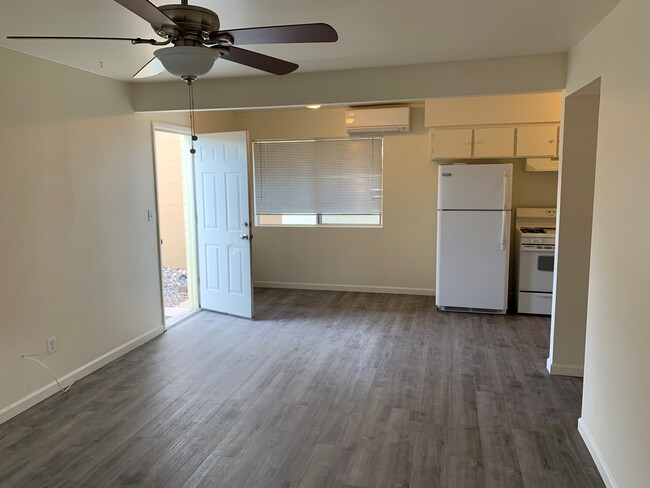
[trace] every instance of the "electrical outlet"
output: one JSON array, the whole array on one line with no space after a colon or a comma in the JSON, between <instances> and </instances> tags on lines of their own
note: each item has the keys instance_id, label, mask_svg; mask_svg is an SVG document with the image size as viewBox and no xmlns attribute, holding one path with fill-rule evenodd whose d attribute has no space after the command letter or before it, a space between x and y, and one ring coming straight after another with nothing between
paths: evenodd
<instances>
[{"instance_id":1,"label":"electrical outlet","mask_svg":"<svg viewBox=\"0 0 650 488\"><path fill-rule=\"evenodd\" d=\"M47 339L47 351L49 355L54 354L57 350L57 342L56 337L52 337Z\"/></svg>"}]
</instances>

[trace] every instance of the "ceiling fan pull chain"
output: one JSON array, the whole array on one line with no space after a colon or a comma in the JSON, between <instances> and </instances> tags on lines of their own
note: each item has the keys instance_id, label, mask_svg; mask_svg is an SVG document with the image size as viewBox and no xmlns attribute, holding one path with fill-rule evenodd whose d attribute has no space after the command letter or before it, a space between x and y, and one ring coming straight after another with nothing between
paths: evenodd
<instances>
[{"instance_id":1,"label":"ceiling fan pull chain","mask_svg":"<svg viewBox=\"0 0 650 488\"><path fill-rule=\"evenodd\" d=\"M190 152L193 156L196 152L194 145L194 142L198 140L198 137L196 136L195 121L194 97L193 92L193 80L189 78L185 80L188 84L189 94L189 106L190 120L191 142L191 147Z\"/></svg>"}]
</instances>

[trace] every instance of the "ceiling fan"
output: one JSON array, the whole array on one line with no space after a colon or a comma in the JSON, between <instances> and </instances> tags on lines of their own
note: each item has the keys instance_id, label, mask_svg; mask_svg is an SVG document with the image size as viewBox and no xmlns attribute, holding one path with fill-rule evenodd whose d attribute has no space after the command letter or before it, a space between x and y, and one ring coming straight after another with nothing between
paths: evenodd
<instances>
[{"instance_id":1,"label":"ceiling fan","mask_svg":"<svg viewBox=\"0 0 650 488\"><path fill-rule=\"evenodd\" d=\"M172 74L181 78L191 86L194 80L210 71L216 59L220 58L277 75L284 75L297 70L298 64L237 47L241 45L258 44L332 42L338 41L338 34L334 28L324 23L314 23L221 30L220 20L217 14L209 9L188 4L188 0L181 0L180 4L166 5L157 7L147 0L114 0L149 23L161 40L137 38L58 36L8 36L8 39L79 40L102 40L129 41L133 44L147 44L157 46L166 46L155 51L152 59L135 74L134 78L149 76L160 73L165 69Z\"/></svg>"}]
</instances>

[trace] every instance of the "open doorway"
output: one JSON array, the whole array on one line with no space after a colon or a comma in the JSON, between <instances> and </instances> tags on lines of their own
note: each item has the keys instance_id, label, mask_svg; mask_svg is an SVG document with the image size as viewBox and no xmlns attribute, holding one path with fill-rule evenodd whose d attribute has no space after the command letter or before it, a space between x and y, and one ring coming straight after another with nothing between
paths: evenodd
<instances>
[{"instance_id":1,"label":"open doorway","mask_svg":"<svg viewBox=\"0 0 650 488\"><path fill-rule=\"evenodd\" d=\"M563 143L559 177L557 238L555 254L554 297L551 327L550 352L546 368L553 374L572 376L583 376L589 287L590 260L597 152L600 97L600 78L588 85L565 97Z\"/></svg>"},{"instance_id":2,"label":"open doorway","mask_svg":"<svg viewBox=\"0 0 650 488\"><path fill-rule=\"evenodd\" d=\"M193 163L189 150L190 143L189 134L186 129L162 126L154 126L154 134L156 179L162 292L165 327L168 328L193 314L199 308L196 248L195 202L194 191Z\"/></svg>"}]
</instances>

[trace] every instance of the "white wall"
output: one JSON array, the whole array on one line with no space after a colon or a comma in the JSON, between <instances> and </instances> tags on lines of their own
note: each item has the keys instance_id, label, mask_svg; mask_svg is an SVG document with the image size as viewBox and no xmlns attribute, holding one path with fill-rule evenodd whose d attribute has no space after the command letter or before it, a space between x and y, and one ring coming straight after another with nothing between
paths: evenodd
<instances>
[{"instance_id":1,"label":"white wall","mask_svg":"<svg viewBox=\"0 0 650 488\"><path fill-rule=\"evenodd\" d=\"M554 306L551 327L551 336L549 356L547 367L552 374L582 376L584 363L591 240L592 232L594 185L596 164L599 108L599 94L586 96L576 95L566 98L563 131L563 145L559 179L558 232L556 246L556 257ZM598 90L600 82L594 82Z\"/></svg>"},{"instance_id":2,"label":"white wall","mask_svg":"<svg viewBox=\"0 0 650 488\"><path fill-rule=\"evenodd\" d=\"M647 418L650 407L650 320L648 310L648 291L650 287L650 262L648 258L650 193L650 64L648 60L650 4L647 0L623 0L570 54L567 93L571 93L602 76L592 239L584 382L584 394L581 430L611 487L632 488L647 486L650 479L650 423Z\"/></svg>"},{"instance_id":3,"label":"white wall","mask_svg":"<svg viewBox=\"0 0 650 488\"><path fill-rule=\"evenodd\" d=\"M132 113L129 85L0 48L0 254L2 275L0 297L0 422L54 391L52 387L24 402L19 402L54 381L38 364L21 358L22 353L45 353L47 337L57 336L59 352L41 358L61 377L130 342L150 338L163 330L161 311L155 222L147 222L147 210L155 208L154 194L151 117ZM183 125L186 116L156 116L155 118Z\"/></svg>"}]
</instances>

